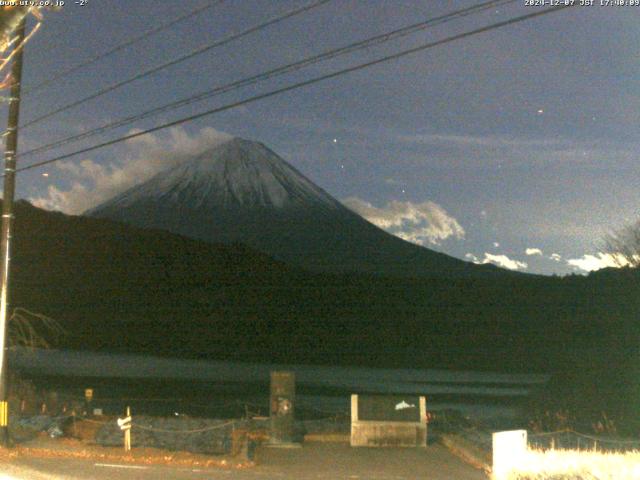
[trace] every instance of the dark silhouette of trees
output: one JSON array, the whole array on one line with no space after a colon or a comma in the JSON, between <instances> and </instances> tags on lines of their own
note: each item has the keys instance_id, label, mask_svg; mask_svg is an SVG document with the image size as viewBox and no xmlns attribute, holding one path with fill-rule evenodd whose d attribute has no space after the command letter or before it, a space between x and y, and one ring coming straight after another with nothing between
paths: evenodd
<instances>
[{"instance_id":1,"label":"dark silhouette of trees","mask_svg":"<svg viewBox=\"0 0 640 480\"><path fill-rule=\"evenodd\" d=\"M604 240L604 244L602 249L602 253L610 255L617 265L621 267L627 266L632 267L640 266L640 219L619 229L607 235Z\"/></svg>"}]
</instances>

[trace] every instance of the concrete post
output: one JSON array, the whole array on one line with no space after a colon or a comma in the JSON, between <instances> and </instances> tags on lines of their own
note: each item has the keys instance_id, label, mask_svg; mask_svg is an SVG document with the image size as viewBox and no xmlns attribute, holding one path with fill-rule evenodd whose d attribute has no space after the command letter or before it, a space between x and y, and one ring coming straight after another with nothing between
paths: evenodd
<instances>
[{"instance_id":1,"label":"concrete post","mask_svg":"<svg viewBox=\"0 0 640 480\"><path fill-rule=\"evenodd\" d=\"M295 381L295 373L286 371L271 371L270 396L270 445L292 446L294 441Z\"/></svg>"},{"instance_id":2,"label":"concrete post","mask_svg":"<svg viewBox=\"0 0 640 480\"><path fill-rule=\"evenodd\" d=\"M492 452L493 450L492 474L494 480L508 480L510 472L523 463L527 452L527 430L516 430L514 431L494 432L492 438Z\"/></svg>"}]
</instances>

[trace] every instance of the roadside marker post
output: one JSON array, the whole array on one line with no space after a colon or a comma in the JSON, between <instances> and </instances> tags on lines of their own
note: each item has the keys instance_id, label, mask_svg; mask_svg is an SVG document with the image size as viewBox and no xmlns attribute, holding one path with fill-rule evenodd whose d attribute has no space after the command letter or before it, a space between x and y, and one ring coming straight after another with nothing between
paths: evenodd
<instances>
[{"instance_id":1,"label":"roadside marker post","mask_svg":"<svg viewBox=\"0 0 640 480\"><path fill-rule=\"evenodd\" d=\"M130 408L131 407L127 406L126 411L126 418L117 418L117 423L120 428L124 433L124 450L127 452L131 450L131 434L132 420Z\"/></svg>"},{"instance_id":2,"label":"roadside marker post","mask_svg":"<svg viewBox=\"0 0 640 480\"><path fill-rule=\"evenodd\" d=\"M85 388L84 393L84 414L85 416L90 415L93 397L94 396L94 392L93 388Z\"/></svg>"}]
</instances>

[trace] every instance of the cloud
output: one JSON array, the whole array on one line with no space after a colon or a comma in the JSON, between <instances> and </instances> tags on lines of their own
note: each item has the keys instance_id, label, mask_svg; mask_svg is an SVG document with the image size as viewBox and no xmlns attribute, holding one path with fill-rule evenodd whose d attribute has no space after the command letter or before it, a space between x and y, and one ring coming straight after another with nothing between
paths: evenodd
<instances>
[{"instance_id":1,"label":"cloud","mask_svg":"<svg viewBox=\"0 0 640 480\"><path fill-rule=\"evenodd\" d=\"M407 241L422 245L430 244L437 245L442 241L451 237L462 239L465 235L464 228L439 205L429 201L417 204L413 203L393 200L384 207L380 208L374 206L370 203L355 197L350 197L343 200L343 204L375 225Z\"/></svg>"},{"instance_id":2,"label":"cloud","mask_svg":"<svg viewBox=\"0 0 640 480\"><path fill-rule=\"evenodd\" d=\"M392 177L387 177L389 178L385 178L384 182L389 185L403 185L404 183Z\"/></svg>"},{"instance_id":3,"label":"cloud","mask_svg":"<svg viewBox=\"0 0 640 480\"><path fill-rule=\"evenodd\" d=\"M562 260L562 256L560 254L556 253L552 253L549 258L554 261L559 262Z\"/></svg>"},{"instance_id":4,"label":"cloud","mask_svg":"<svg viewBox=\"0 0 640 480\"><path fill-rule=\"evenodd\" d=\"M501 267L513 270L527 269L529 264L511 259L505 255L493 255L489 253L485 253L485 259L480 263L484 264L491 263Z\"/></svg>"},{"instance_id":5,"label":"cloud","mask_svg":"<svg viewBox=\"0 0 640 480\"><path fill-rule=\"evenodd\" d=\"M567 264L583 271L589 272L608 267L613 267L617 268L630 265L628 262L623 256L619 254L597 253L596 255L586 254L579 258L567 260Z\"/></svg>"},{"instance_id":6,"label":"cloud","mask_svg":"<svg viewBox=\"0 0 640 480\"><path fill-rule=\"evenodd\" d=\"M481 261L478 257L471 253L467 253L465 256L466 259L470 260L474 263L479 264L486 264L491 263L496 265L500 267L512 270L516 270L527 269L528 265L527 263L515 260L512 259L503 254L498 255L494 255L485 251L484 257Z\"/></svg>"},{"instance_id":7,"label":"cloud","mask_svg":"<svg viewBox=\"0 0 640 480\"><path fill-rule=\"evenodd\" d=\"M47 196L29 199L34 205L50 210L57 210L70 214L79 214L152 177L159 172L182 162L234 137L209 127L204 128L191 137L183 128L177 127L169 130L167 135L145 135L125 142L129 151L122 160L106 165L99 164L90 159L86 159L79 162L61 162L56 165L58 169L65 173L72 185L65 191L54 185L49 186Z\"/></svg>"},{"instance_id":8,"label":"cloud","mask_svg":"<svg viewBox=\"0 0 640 480\"><path fill-rule=\"evenodd\" d=\"M529 256L536 255L541 255L544 253L538 248L528 248L525 250L525 254Z\"/></svg>"},{"instance_id":9,"label":"cloud","mask_svg":"<svg viewBox=\"0 0 640 480\"><path fill-rule=\"evenodd\" d=\"M565 139L551 139L543 138L541 139L522 137L489 135L485 136L445 134L440 134L418 133L419 134L397 135L396 139L403 143L426 144L445 144L463 146L499 148L512 147L534 147L538 148L564 146L571 145L571 142Z\"/></svg>"}]
</instances>

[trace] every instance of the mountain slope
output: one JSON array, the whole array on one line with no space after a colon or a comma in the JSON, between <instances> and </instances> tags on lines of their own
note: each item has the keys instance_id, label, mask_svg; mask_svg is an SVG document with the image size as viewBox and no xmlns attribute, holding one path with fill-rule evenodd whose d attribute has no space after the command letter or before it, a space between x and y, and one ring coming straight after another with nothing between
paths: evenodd
<instances>
[{"instance_id":1,"label":"mountain slope","mask_svg":"<svg viewBox=\"0 0 640 480\"><path fill-rule=\"evenodd\" d=\"M361 272L400 276L482 275L502 271L492 266L477 266L404 241L379 229L345 207L262 144L236 138L191 160L166 171L89 211L84 215L121 221L141 227L162 229L205 241L226 243L241 242L288 263L316 271L343 272Z\"/></svg>"},{"instance_id":2,"label":"mountain slope","mask_svg":"<svg viewBox=\"0 0 640 480\"><path fill-rule=\"evenodd\" d=\"M375 275L311 274L285 265L240 245L215 245L161 231L140 229L118 222L43 211L21 201L17 204L11 280L11 305L47 315L61 321L71 334L60 345L71 348L150 353L169 356L283 362L463 368L515 371L545 371L590 368L599 363L636 370L640 331L637 320L640 310L640 271L632 270L580 277L509 276L407 279L385 278Z\"/></svg>"},{"instance_id":3,"label":"mountain slope","mask_svg":"<svg viewBox=\"0 0 640 480\"><path fill-rule=\"evenodd\" d=\"M599 414L617 407L638 415L637 379L640 375L638 347L640 343L640 269L611 270L582 277L505 276L409 279L362 275L313 274L284 265L246 247L215 245L162 231L139 229L119 222L47 212L23 202L17 202L9 304L56 318L70 331L59 348L146 353L167 356L289 364L298 363L392 367L448 368L496 371L562 373L554 381L563 397L551 392L544 399L544 410L558 401L558 409L568 408L563 399L577 400Z\"/></svg>"}]
</instances>

